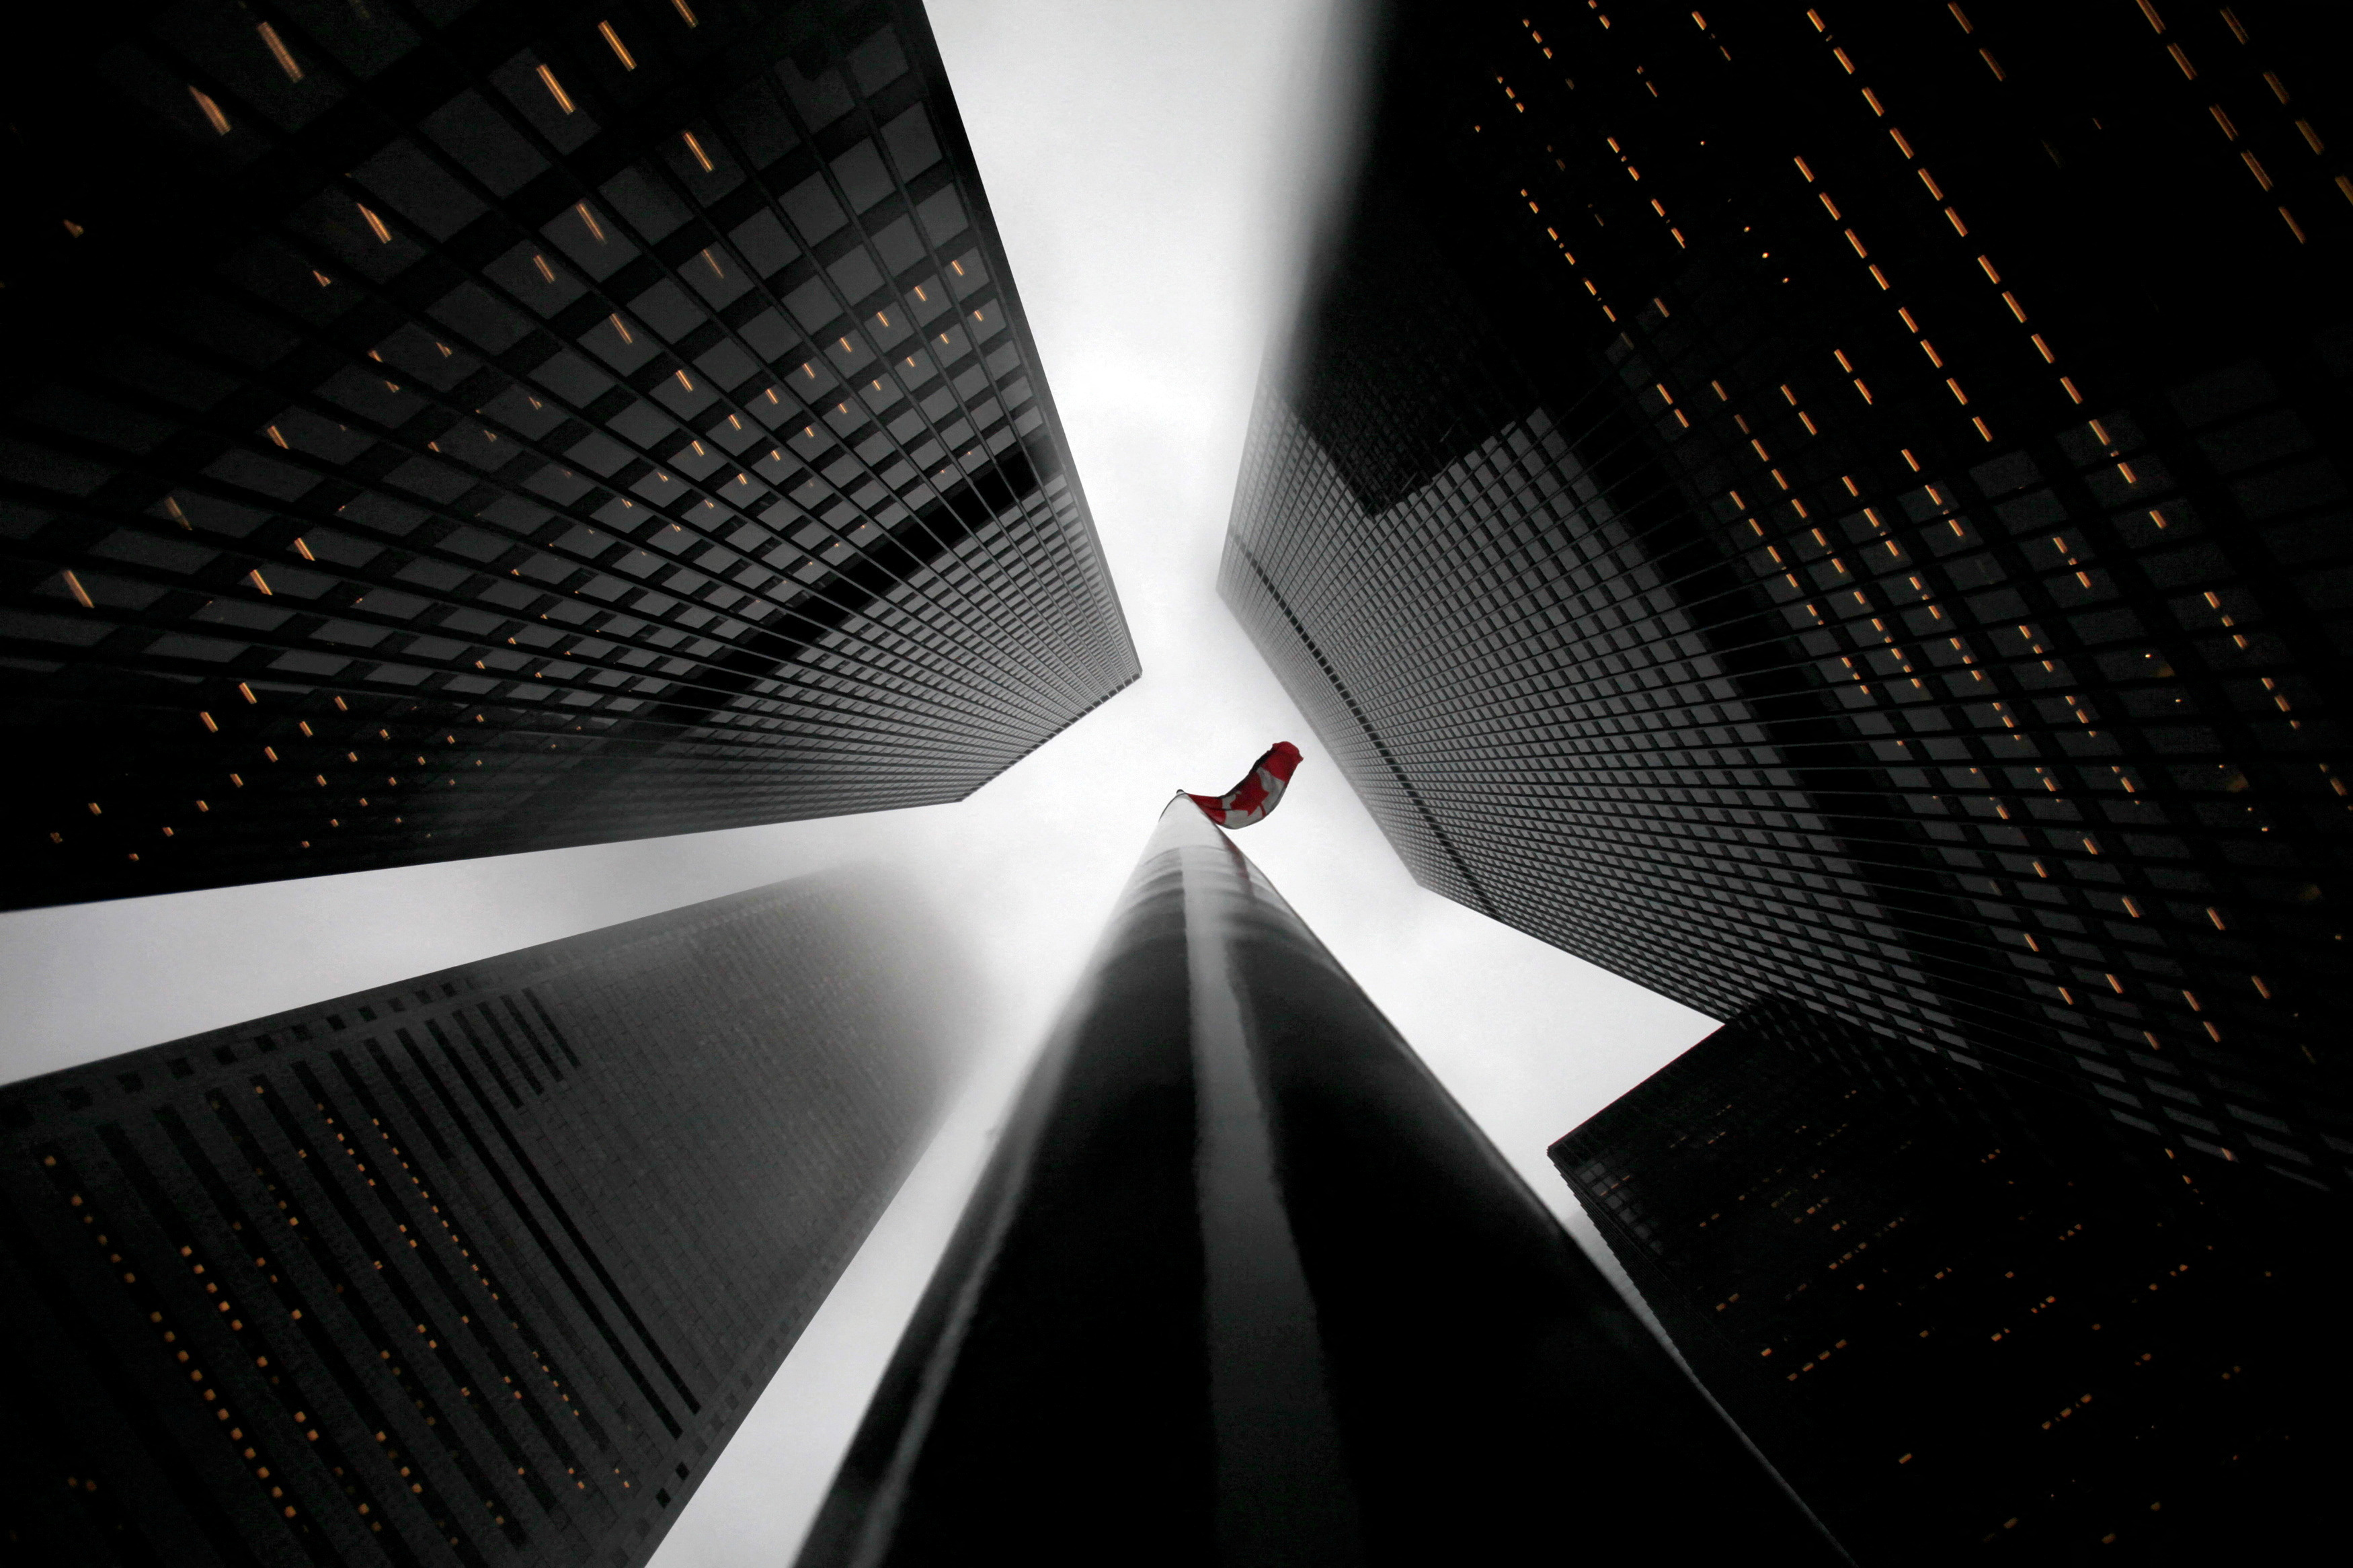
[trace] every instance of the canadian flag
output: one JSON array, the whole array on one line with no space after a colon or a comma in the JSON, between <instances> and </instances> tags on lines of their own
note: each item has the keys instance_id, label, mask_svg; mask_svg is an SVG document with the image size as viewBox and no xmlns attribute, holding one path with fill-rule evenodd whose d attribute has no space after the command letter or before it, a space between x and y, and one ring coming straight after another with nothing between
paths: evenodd
<instances>
[{"instance_id":1,"label":"canadian flag","mask_svg":"<svg viewBox=\"0 0 2353 1568\"><path fill-rule=\"evenodd\" d=\"M1282 797L1303 753L1293 744L1284 742L1276 743L1258 759L1245 779L1221 796L1187 794L1189 797L1214 824L1229 828L1251 825L1267 817Z\"/></svg>"}]
</instances>

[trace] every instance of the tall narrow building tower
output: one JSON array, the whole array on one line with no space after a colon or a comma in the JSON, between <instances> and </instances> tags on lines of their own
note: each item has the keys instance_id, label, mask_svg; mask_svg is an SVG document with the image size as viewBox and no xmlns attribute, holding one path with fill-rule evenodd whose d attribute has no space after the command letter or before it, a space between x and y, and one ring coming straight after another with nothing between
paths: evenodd
<instances>
[{"instance_id":1,"label":"tall narrow building tower","mask_svg":"<svg viewBox=\"0 0 2353 1568\"><path fill-rule=\"evenodd\" d=\"M1165 810L1060 1026L1041 1055L798 1560L802 1568L1015 1561L1050 1568L1101 1563L1107 1541L1127 1564L1394 1564L1557 1561L1567 1540L1598 1559L1754 1557L1790 1564L1835 1562L1831 1546L1733 1433L1271 885L1187 795Z\"/></svg>"},{"instance_id":2,"label":"tall narrow building tower","mask_svg":"<svg viewBox=\"0 0 2353 1568\"><path fill-rule=\"evenodd\" d=\"M2344 1016L2353 767L2344 726L2353 547L2343 466L2353 330L2339 279L2353 257L2353 179L2306 12L2117 1L2055 12L1996 1L1689 8L1399 3L1382 39L1364 157L1334 221L1292 344L1271 359L1239 485L1221 589L1424 884L1720 1018L1767 993L2089 1101L2121 1125L2298 1183L2344 1188L2353 1143L2346 1051L2321 1021Z\"/></svg>"},{"instance_id":3,"label":"tall narrow building tower","mask_svg":"<svg viewBox=\"0 0 2353 1568\"><path fill-rule=\"evenodd\" d=\"M938 56L917 4L628 0L596 10L515 0L376 5L256 5L55 10L21 39L6 157L16 199L0 225L0 536L11 559L0 629L9 904L73 901L960 799L1135 678L1138 667Z\"/></svg>"},{"instance_id":4,"label":"tall narrow building tower","mask_svg":"<svg viewBox=\"0 0 2353 1568\"><path fill-rule=\"evenodd\" d=\"M817 879L741 894L160 1046L0 1089L0 1319L15 1369L0 1394L0 1538L12 1563L334 1565L396 1568L628 1568L645 1562L865 1237L923 1145L954 1075L939 979L955 966L931 932L855 884Z\"/></svg>"}]
</instances>

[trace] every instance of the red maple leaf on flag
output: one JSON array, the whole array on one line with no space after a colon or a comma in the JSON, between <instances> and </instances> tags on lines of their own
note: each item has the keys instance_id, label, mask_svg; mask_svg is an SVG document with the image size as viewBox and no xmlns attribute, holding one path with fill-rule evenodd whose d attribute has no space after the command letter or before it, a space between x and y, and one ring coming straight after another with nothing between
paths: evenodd
<instances>
[{"instance_id":1,"label":"red maple leaf on flag","mask_svg":"<svg viewBox=\"0 0 2353 1568\"><path fill-rule=\"evenodd\" d=\"M1223 827L1240 827L1264 819L1279 801L1303 753L1289 742L1278 742L1262 754L1241 782L1222 795L1211 796L1187 793L1212 822Z\"/></svg>"}]
</instances>

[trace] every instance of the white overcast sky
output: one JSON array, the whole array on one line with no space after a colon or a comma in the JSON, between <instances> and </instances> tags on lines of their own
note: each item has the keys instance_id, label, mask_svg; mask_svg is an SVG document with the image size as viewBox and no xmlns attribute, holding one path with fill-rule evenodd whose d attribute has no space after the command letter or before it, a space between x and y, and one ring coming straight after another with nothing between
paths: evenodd
<instances>
[{"instance_id":1,"label":"white overcast sky","mask_svg":"<svg viewBox=\"0 0 2353 1568\"><path fill-rule=\"evenodd\" d=\"M1294 739L1308 754L1280 812L1237 837L1546 1200L1590 1240L1544 1147L1708 1031L1712 1021L1417 888L1214 591L1216 568L1259 360L1289 310L1293 272L1329 122L1332 0L930 0L929 12L1143 662L1145 679L965 802L954 805L0 916L0 1079L19 1078L856 859L902 863L966 939L993 988L972 1015L988 1049L975 1089L655 1555L655 1568L775 1568L793 1554L963 1200L1004 1100L1073 980L1170 791L1223 789L1274 739Z\"/></svg>"}]
</instances>

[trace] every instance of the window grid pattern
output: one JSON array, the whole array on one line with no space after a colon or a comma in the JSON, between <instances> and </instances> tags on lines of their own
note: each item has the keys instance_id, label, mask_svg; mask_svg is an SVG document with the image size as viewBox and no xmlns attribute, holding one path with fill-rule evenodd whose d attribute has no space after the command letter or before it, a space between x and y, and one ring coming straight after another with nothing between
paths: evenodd
<instances>
[{"instance_id":1,"label":"window grid pattern","mask_svg":"<svg viewBox=\"0 0 2353 1568\"><path fill-rule=\"evenodd\" d=\"M2250 1495L2289 1496L2325 1402L2313 1397L2335 1329L2320 1318L2332 1293L2279 1208L2278 1185L2217 1164L2168 1161L2096 1113L2003 1093L2006 1080L1971 1073L1777 997L1757 1003L1554 1145L1552 1157L1694 1372L1859 1562L1970 1556L1987 1547L2062 1560L2096 1551L2154 1563L2246 1535ZM2290 1504L2270 1514L2273 1540L2294 1542L2314 1525Z\"/></svg>"},{"instance_id":2,"label":"window grid pattern","mask_svg":"<svg viewBox=\"0 0 2353 1568\"><path fill-rule=\"evenodd\" d=\"M5 631L18 732L49 760L13 809L37 876L18 901L82 898L957 799L1134 679L1136 663L927 32L913 11L803 5L753 22L650 5L601 19L494 4L438 24L398 5L331 22L259 8L270 36L158 24L90 69L100 84L73 128L172 174L184 194L111 189L100 173L48 180L59 230L23 236L14 304L53 310L159 229L202 221L208 263L173 279L95 350L19 358L0 510L13 571ZM207 207L258 215L227 233Z\"/></svg>"},{"instance_id":3,"label":"window grid pattern","mask_svg":"<svg viewBox=\"0 0 2353 1568\"><path fill-rule=\"evenodd\" d=\"M1324 526L1283 541L1240 590L1261 615L1275 600L1268 578L1302 584L1293 613L1349 646L1380 640L1386 659L1352 695L1380 714L1383 752L1417 784L1415 868L1424 881L1518 924L1545 918L1544 903L1522 887L1482 889L1466 867L1535 854L1586 900L1559 918L1579 952L1608 952L1615 968L1724 1012L1738 1005L1738 986L1707 973L1706 954L1726 940L1786 973L1792 989L1825 999L1844 994L1852 952L1815 934L1824 924L1850 934L1888 985L1857 1005L1925 1030L1950 1023L1915 1001L1923 980L1901 946L1872 937L1887 924L1836 840L1665 588L1631 536L1581 473L1567 443L1542 414L1482 447L1388 513L1365 518L1334 475L1315 490L1251 498L1252 509ZM1295 450L1281 467L1291 475L1314 474L1312 442L1277 402L1261 400L1261 417L1291 426L1265 443ZM1741 792L1735 812L1707 809L1724 772L1765 784ZM1608 763L1582 768L1555 760L1565 745L1609 749ZM1382 630L1379 609L1421 595L1421 614ZM1653 884L1670 890L1674 908L1619 911ZM1492 676L1468 700L1447 672L1469 668ZM1657 852L1638 874L1621 861L1628 843ZM1352 777L1366 773L1361 743L1346 762ZM1730 863L1704 863L1695 838ZM1440 560L1434 575L1419 550L1434 544ZM1704 929L1676 916L1704 910ZM1496 556L1512 563L1508 571L1482 570ZM1327 721L1334 736L1362 727ZM1431 593L1433 578L1461 596Z\"/></svg>"},{"instance_id":4,"label":"window grid pattern","mask_svg":"<svg viewBox=\"0 0 2353 1568\"><path fill-rule=\"evenodd\" d=\"M1895 1037L2100 1103L2123 1125L2302 1183L2341 1185L2353 1148L2340 1055L2313 1022L2342 1005L2341 931L2331 904L2348 842L2340 645L2352 552L2327 443L2353 354L2327 273L2353 219L2311 205L2237 252L2198 256L2280 303L2174 331L2081 295L2083 255L2114 255L2133 235L2085 231L2084 149L2030 138L2014 83L2109 47L2102 29L1970 6L1972 25L1810 13L1750 21L1522 16L1416 39L1414 106L1395 61L1356 218L1293 363L1269 376L1240 482L1222 587L1423 882L1720 1017L1770 988ZM2117 117L2103 178L2178 187L2221 227L2245 218L2244 175L2179 143L2179 94L2142 60L2099 108ZM1846 84L1793 110L1786 81Z\"/></svg>"},{"instance_id":5,"label":"window grid pattern","mask_svg":"<svg viewBox=\"0 0 2353 1568\"><path fill-rule=\"evenodd\" d=\"M24 1490L23 1539L99 1543L58 1560L150 1562L192 1528L225 1560L280 1560L292 1549L322 1563L642 1563L882 1211L938 1110L951 1068L924 990L908 991L871 894L819 880L764 889L126 1055L0 1090L0 1200L11 1235L0 1289L20 1344L42 1347L35 1398L61 1444Z\"/></svg>"}]
</instances>

